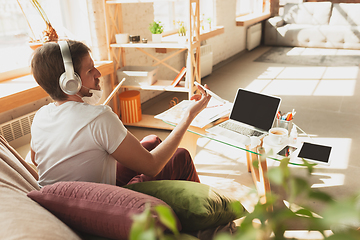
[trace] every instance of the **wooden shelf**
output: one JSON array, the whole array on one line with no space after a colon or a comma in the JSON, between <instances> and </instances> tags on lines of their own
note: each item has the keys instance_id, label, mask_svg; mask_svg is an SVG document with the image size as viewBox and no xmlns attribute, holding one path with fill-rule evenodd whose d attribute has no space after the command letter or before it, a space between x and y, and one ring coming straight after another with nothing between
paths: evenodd
<instances>
[{"instance_id":1,"label":"wooden shelf","mask_svg":"<svg viewBox=\"0 0 360 240\"><path fill-rule=\"evenodd\" d=\"M269 18L271 15L271 13L262 13L260 14L249 14L244 16L238 17L236 19L236 26L242 26L244 27L252 25L262 21Z\"/></svg>"},{"instance_id":2,"label":"wooden shelf","mask_svg":"<svg viewBox=\"0 0 360 240\"><path fill-rule=\"evenodd\" d=\"M36 82L32 75L29 75L22 77L10 80L11 81L2 82L0 85L0 113L11 110L24 105L28 103L34 102L43 98L47 97L48 95Z\"/></svg>"},{"instance_id":3,"label":"wooden shelf","mask_svg":"<svg viewBox=\"0 0 360 240\"><path fill-rule=\"evenodd\" d=\"M159 1L165 1L163 0L109 0L105 2L108 4L115 4L130 3L149 3Z\"/></svg>"},{"instance_id":4,"label":"wooden shelf","mask_svg":"<svg viewBox=\"0 0 360 240\"><path fill-rule=\"evenodd\" d=\"M216 26L218 27L214 27L216 28L208 32L202 33L200 35L200 41L203 41L216 36L224 33L224 27L222 26Z\"/></svg>"},{"instance_id":5,"label":"wooden shelf","mask_svg":"<svg viewBox=\"0 0 360 240\"><path fill-rule=\"evenodd\" d=\"M39 86L35 80L32 75L28 74L28 75L1 82L0 85L0 113L22 106L28 103L34 102L43 98L48 97L48 94ZM102 61L100 62L95 62L95 65L102 75L103 76L113 73L113 61Z\"/></svg>"},{"instance_id":6,"label":"wooden shelf","mask_svg":"<svg viewBox=\"0 0 360 240\"><path fill-rule=\"evenodd\" d=\"M119 48L119 47L126 48L158 48L177 49L182 49L187 48L187 46L183 44L173 43L165 42L157 43L150 42L146 43L135 43L117 44L111 44L110 47L114 47Z\"/></svg>"},{"instance_id":7,"label":"wooden shelf","mask_svg":"<svg viewBox=\"0 0 360 240\"><path fill-rule=\"evenodd\" d=\"M128 88L146 90L153 90L164 91L183 92L188 92L189 90L188 88L184 87L185 83L186 82L180 82L180 86L172 87L171 84L173 80L158 80L157 82L152 85L148 86L146 86L126 85L126 80L124 83L121 87L124 88Z\"/></svg>"}]
</instances>

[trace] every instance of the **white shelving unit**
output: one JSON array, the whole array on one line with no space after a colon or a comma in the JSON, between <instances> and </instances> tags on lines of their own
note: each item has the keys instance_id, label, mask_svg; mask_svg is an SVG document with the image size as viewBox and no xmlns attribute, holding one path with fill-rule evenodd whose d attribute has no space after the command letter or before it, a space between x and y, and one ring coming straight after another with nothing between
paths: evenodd
<instances>
[{"instance_id":1,"label":"white shelving unit","mask_svg":"<svg viewBox=\"0 0 360 240\"><path fill-rule=\"evenodd\" d=\"M173 79L169 80L160 79L154 84L150 86L139 86L123 85L122 88L127 88L147 90L172 91L175 92L187 92L189 98L193 95L196 89L194 85L194 81L201 83L200 54L200 41L204 40L207 38L215 36L224 32L223 28L216 29L216 31L204 34L204 37L200 36L200 24L199 13L200 11L199 0L182 0L187 2L189 14L188 13L187 27L189 34L187 44L179 44L176 42L167 42L155 43L151 42L145 43L138 43L116 44L115 38L115 34L123 33L122 18L122 4L127 3L144 3L153 2L157 0L104 0L105 14L107 33L107 38L109 57L114 63L114 72L113 79L116 79L116 71L120 68L126 65L125 53L124 48L134 48L142 52L157 61L156 65L162 64L177 73L180 73L180 68L179 70L172 67L168 64L165 61L175 56L184 51L195 54L187 54L186 65L187 71L185 77L185 84L175 87L170 86ZM156 49L173 49L174 53L173 53L162 60L144 50L149 48ZM143 116L143 120L133 125L140 126L144 126L149 127L149 120L151 117L147 116ZM113 87L112 85L113 90L115 86L115 81L112 81ZM159 128L157 123L152 127ZM117 114L119 109L114 109Z\"/></svg>"}]
</instances>

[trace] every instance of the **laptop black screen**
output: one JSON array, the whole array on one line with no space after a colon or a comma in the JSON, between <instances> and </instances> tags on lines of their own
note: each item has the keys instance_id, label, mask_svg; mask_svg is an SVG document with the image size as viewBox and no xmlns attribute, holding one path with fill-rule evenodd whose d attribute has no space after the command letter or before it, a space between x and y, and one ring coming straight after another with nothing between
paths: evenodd
<instances>
[{"instance_id":1,"label":"laptop black screen","mask_svg":"<svg viewBox=\"0 0 360 240\"><path fill-rule=\"evenodd\" d=\"M249 125L263 130L268 131L272 126L281 101L280 97L271 96L242 89L238 89L236 97L234 101L234 105L229 118Z\"/></svg>"}]
</instances>

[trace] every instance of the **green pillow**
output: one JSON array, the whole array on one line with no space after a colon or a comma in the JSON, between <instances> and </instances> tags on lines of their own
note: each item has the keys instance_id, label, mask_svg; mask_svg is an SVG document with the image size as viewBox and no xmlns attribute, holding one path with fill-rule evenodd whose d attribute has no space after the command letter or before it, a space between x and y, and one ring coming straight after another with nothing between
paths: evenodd
<instances>
[{"instance_id":1,"label":"green pillow","mask_svg":"<svg viewBox=\"0 0 360 240\"><path fill-rule=\"evenodd\" d=\"M214 188L204 184L189 181L175 180L160 180L158 181L153 181L143 182L127 185L123 187L153 196L162 200L171 207L179 219L181 223L183 231L197 231L215 227L226 224L243 216L246 212L246 211L240 202L224 195Z\"/></svg>"}]
</instances>

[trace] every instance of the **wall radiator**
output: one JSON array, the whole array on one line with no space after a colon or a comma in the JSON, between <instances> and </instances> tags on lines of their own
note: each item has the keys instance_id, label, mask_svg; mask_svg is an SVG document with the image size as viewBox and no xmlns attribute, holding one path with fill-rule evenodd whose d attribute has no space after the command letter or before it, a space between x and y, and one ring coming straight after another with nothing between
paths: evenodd
<instances>
[{"instance_id":1,"label":"wall radiator","mask_svg":"<svg viewBox=\"0 0 360 240\"><path fill-rule=\"evenodd\" d=\"M212 49L210 44L208 44L200 47L200 55L201 61L200 59L201 73L201 78L202 78L212 73L213 61L213 56Z\"/></svg>"},{"instance_id":2,"label":"wall radiator","mask_svg":"<svg viewBox=\"0 0 360 240\"><path fill-rule=\"evenodd\" d=\"M30 141L31 125L36 111L27 114L20 117L7 122L1 124L0 127L0 133L9 143L13 148L17 148L21 146L23 146L29 143Z\"/></svg>"},{"instance_id":3,"label":"wall radiator","mask_svg":"<svg viewBox=\"0 0 360 240\"><path fill-rule=\"evenodd\" d=\"M261 41L262 27L261 23L259 23L249 27L247 30L247 37L246 46L248 51L250 51L256 47L260 45Z\"/></svg>"}]
</instances>

